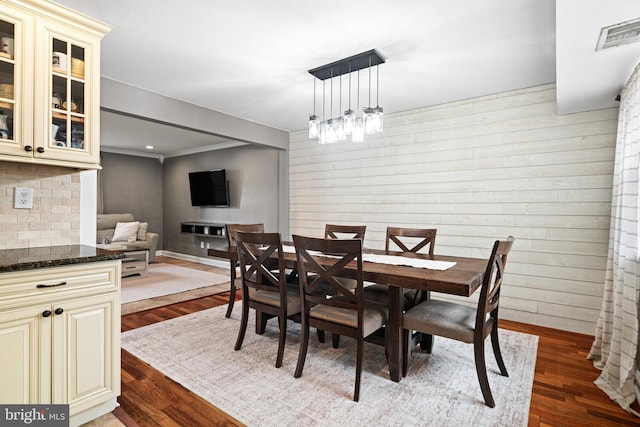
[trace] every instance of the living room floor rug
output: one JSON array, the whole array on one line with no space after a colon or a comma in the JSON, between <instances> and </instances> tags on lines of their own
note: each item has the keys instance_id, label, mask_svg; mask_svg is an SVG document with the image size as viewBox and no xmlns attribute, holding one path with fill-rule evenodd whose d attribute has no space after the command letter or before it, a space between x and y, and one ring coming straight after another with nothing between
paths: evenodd
<instances>
[{"instance_id":1,"label":"living room floor rug","mask_svg":"<svg viewBox=\"0 0 640 427\"><path fill-rule=\"evenodd\" d=\"M124 304L142 300L151 299L207 287L214 285L220 285L227 284L226 288L220 291L229 290L229 276L222 275L210 272L163 263L149 264L149 270L147 276L130 276L122 279L122 288L121 303Z\"/></svg>"},{"instance_id":2,"label":"living room floor rug","mask_svg":"<svg viewBox=\"0 0 640 427\"><path fill-rule=\"evenodd\" d=\"M330 337L322 344L312 332L303 375L297 379L293 377L299 348L300 325L287 322L287 341L282 368L275 368L278 329L276 319L270 320L263 335L255 335L253 311L241 351L233 350L239 327L240 310L236 310L229 319L224 317L226 309L224 305L122 333L122 348L144 361L233 417L250 426L314 425L321 426L411 425L436 426L527 426L538 341L537 336L500 329L501 348L510 377L500 376L489 342L487 346L487 369L496 407L490 409L484 403L476 375L472 345L436 337L433 354L414 352L407 376L399 384L390 380L384 349L380 346L366 342L359 403L352 400L355 377L355 341L342 336L339 349L333 349Z\"/></svg>"}]
</instances>

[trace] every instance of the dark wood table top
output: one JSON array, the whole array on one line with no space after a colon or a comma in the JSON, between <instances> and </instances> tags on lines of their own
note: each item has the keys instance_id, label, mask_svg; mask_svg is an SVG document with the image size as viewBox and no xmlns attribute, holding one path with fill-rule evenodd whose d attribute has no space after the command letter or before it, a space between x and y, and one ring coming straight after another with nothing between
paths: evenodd
<instances>
[{"instance_id":1,"label":"dark wood table top","mask_svg":"<svg viewBox=\"0 0 640 427\"><path fill-rule=\"evenodd\" d=\"M399 287L433 291L463 296L471 296L480 286L486 266L487 260L474 258L452 256L434 255L431 259L428 255L397 253L389 253L389 255L399 255L443 261L455 262L454 266L446 270L438 270L374 262L363 261L363 273L365 281L386 284ZM238 256L235 248L224 247L208 250L209 256L236 261ZM283 256L288 267L294 267L296 260L295 254L284 251ZM363 252L376 254L385 255L385 250L367 249Z\"/></svg>"}]
</instances>

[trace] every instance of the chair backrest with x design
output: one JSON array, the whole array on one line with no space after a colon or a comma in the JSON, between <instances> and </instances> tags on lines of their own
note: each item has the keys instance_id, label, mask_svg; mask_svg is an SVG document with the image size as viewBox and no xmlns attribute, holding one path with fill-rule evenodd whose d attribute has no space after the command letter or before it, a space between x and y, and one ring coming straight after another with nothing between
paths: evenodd
<instances>
[{"instance_id":1,"label":"chair backrest with x design","mask_svg":"<svg viewBox=\"0 0 640 427\"><path fill-rule=\"evenodd\" d=\"M325 232L324 234L326 239L357 239L364 240L366 230L366 226L337 225L333 224L325 224Z\"/></svg>"},{"instance_id":2,"label":"chair backrest with x design","mask_svg":"<svg viewBox=\"0 0 640 427\"><path fill-rule=\"evenodd\" d=\"M227 237L228 241L228 245L230 248L236 246L235 232L255 232L260 233L264 232L264 224L260 223L256 223L254 224L226 224Z\"/></svg>"},{"instance_id":3,"label":"chair backrest with x design","mask_svg":"<svg viewBox=\"0 0 640 427\"><path fill-rule=\"evenodd\" d=\"M351 309L362 311L362 298L357 298L362 292L362 241L358 239L324 239L294 235L293 240L296 248L297 262L300 278L301 294L310 305L318 304ZM346 286L338 278L344 277L343 269L351 262L356 262L356 271L353 275L356 282L356 289ZM317 253L332 254L327 257ZM339 298L327 298L327 296L337 297Z\"/></svg>"},{"instance_id":4,"label":"chair backrest with x design","mask_svg":"<svg viewBox=\"0 0 640 427\"><path fill-rule=\"evenodd\" d=\"M279 233L236 232L238 253L243 285L256 290L261 290L275 292L281 294L281 300L286 303L286 298L284 274L279 274L280 270L284 272L284 262L282 254L282 246Z\"/></svg>"},{"instance_id":5,"label":"chair backrest with x design","mask_svg":"<svg viewBox=\"0 0 640 427\"><path fill-rule=\"evenodd\" d=\"M394 251L396 246L400 252L418 252L428 246L428 253L432 256L434 252L437 229L421 229L413 228L391 227L387 227L385 249L386 252Z\"/></svg>"}]
</instances>

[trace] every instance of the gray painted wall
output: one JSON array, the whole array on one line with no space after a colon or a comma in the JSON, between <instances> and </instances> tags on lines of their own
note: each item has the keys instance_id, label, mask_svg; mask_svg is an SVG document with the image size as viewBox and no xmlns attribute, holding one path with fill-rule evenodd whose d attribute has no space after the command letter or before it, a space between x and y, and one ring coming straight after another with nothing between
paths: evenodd
<instances>
[{"instance_id":1,"label":"gray painted wall","mask_svg":"<svg viewBox=\"0 0 640 427\"><path fill-rule=\"evenodd\" d=\"M157 159L102 152L101 154L103 193L104 213L132 213L136 220L149 223L149 231L160 233L159 249L163 247L163 235L162 231L163 215L163 170L162 165Z\"/></svg>"},{"instance_id":2,"label":"gray painted wall","mask_svg":"<svg viewBox=\"0 0 640 427\"><path fill-rule=\"evenodd\" d=\"M239 147L165 159L163 166L163 185L164 191L163 214L164 250L206 258L207 243L210 247L218 247L226 245L226 239L207 237L197 237L180 233L180 222L196 221L222 223L264 223L266 231L280 231L286 234L288 230L279 230L279 200L283 185L280 178L280 150L256 146ZM191 207L187 173L194 171L210 170L212 169L226 169L229 182L231 206L226 208Z\"/></svg>"},{"instance_id":3,"label":"gray painted wall","mask_svg":"<svg viewBox=\"0 0 640 427\"><path fill-rule=\"evenodd\" d=\"M284 239L288 234L288 226L281 225L279 203L286 195L286 186L281 177L282 150L256 146L240 147L170 158L162 164L155 159L135 156L102 152L104 213L116 213L131 212L137 220L149 222L149 230L160 233L160 242L158 248L172 252L202 257L207 257L206 248L226 245L226 239L193 236L180 233L180 223L192 221L223 223L242 223L263 222L267 231L281 231ZM230 187L231 206L227 208L212 208L192 207L190 202L188 172L225 168Z\"/></svg>"}]
</instances>

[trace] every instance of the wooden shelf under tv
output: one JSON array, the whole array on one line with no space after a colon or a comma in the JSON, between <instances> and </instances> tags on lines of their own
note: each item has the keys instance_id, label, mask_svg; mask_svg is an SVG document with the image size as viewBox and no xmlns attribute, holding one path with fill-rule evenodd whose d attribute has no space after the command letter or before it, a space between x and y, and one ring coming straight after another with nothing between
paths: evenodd
<instances>
[{"instance_id":1,"label":"wooden shelf under tv","mask_svg":"<svg viewBox=\"0 0 640 427\"><path fill-rule=\"evenodd\" d=\"M216 223L198 222L181 222L181 233L186 234L216 238L227 238L226 233L226 228L225 224Z\"/></svg>"}]
</instances>

